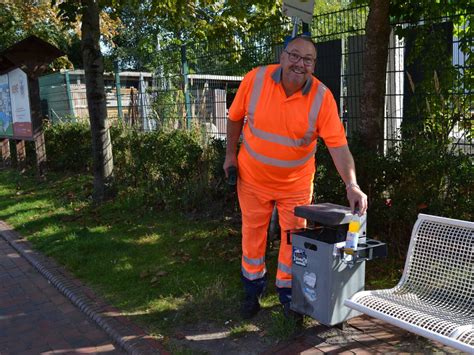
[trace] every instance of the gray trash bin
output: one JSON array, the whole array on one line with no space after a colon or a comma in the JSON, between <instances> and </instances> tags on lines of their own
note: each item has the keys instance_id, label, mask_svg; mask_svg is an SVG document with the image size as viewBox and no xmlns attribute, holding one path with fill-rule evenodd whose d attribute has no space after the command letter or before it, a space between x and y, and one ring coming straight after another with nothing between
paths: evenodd
<instances>
[{"instance_id":1,"label":"gray trash bin","mask_svg":"<svg viewBox=\"0 0 474 355\"><path fill-rule=\"evenodd\" d=\"M342 249L336 248L345 241L348 225L352 215L348 207L326 203L316 205L302 206L295 208L295 215L305 218L315 226L302 230L291 232L291 241L293 250L292 277L292 296L291 309L299 313L307 315L326 325L331 326L341 323L360 314L344 305L344 301L363 289L365 284L365 261L377 257L386 256L386 247L385 243L365 238L366 230L364 215L361 222L361 238L353 263L346 263L342 256Z\"/></svg>"}]
</instances>

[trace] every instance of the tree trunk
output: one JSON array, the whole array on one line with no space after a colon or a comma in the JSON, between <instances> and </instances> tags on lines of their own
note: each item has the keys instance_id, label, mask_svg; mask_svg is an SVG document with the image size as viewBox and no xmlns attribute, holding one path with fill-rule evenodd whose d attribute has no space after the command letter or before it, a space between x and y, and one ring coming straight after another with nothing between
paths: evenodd
<instances>
[{"instance_id":1,"label":"tree trunk","mask_svg":"<svg viewBox=\"0 0 474 355\"><path fill-rule=\"evenodd\" d=\"M94 186L93 199L95 203L100 203L112 195L113 167L112 145L110 135L107 119L106 99L103 72L104 71L103 60L99 44L100 35L99 16L100 11L97 0L82 0L83 9L82 26L82 41L81 43L85 76L87 99L92 139L92 146L94 177Z\"/></svg>"},{"instance_id":2,"label":"tree trunk","mask_svg":"<svg viewBox=\"0 0 474 355\"><path fill-rule=\"evenodd\" d=\"M383 152L384 132L384 105L386 82L386 72L388 53L389 38L391 29L389 19L389 0L371 0L366 28L366 41L363 62L363 80L362 95L360 100L361 114L360 127L359 125L360 133L361 143L372 152Z\"/></svg>"}]
</instances>

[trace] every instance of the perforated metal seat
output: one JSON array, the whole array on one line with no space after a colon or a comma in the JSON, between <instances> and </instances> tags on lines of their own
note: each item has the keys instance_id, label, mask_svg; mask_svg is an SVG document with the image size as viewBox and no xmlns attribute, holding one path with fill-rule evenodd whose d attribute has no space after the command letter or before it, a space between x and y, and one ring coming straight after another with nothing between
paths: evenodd
<instances>
[{"instance_id":1,"label":"perforated metal seat","mask_svg":"<svg viewBox=\"0 0 474 355\"><path fill-rule=\"evenodd\" d=\"M469 353L474 353L474 222L470 222L422 214L420 213L413 229L406 262L402 277L397 286L391 289L358 292L349 300L344 305L407 330Z\"/></svg>"}]
</instances>

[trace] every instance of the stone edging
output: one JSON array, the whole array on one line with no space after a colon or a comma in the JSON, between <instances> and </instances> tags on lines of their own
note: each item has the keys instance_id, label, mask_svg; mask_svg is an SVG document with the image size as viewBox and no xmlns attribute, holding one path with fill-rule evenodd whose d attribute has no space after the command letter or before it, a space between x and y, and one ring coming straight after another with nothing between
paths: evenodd
<instances>
[{"instance_id":1,"label":"stone edging","mask_svg":"<svg viewBox=\"0 0 474 355\"><path fill-rule=\"evenodd\" d=\"M128 353L133 355L150 354L163 354L167 353L159 342L147 334L140 328L131 322L124 316L119 316L120 311L108 305L102 300L91 290L71 275L53 260L32 249L31 244L10 226L4 222L0 220L0 237L2 237L44 277L86 315L91 319L112 338L112 340Z\"/></svg>"}]
</instances>

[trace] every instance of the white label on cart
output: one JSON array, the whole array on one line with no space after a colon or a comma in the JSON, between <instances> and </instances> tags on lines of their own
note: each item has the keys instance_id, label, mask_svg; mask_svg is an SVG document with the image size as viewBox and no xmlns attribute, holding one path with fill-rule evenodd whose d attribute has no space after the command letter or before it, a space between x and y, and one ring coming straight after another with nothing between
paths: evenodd
<instances>
[{"instance_id":1,"label":"white label on cart","mask_svg":"<svg viewBox=\"0 0 474 355\"><path fill-rule=\"evenodd\" d=\"M343 241L335 244L334 243L333 256L334 257L340 256L341 248L344 248L347 242Z\"/></svg>"},{"instance_id":2,"label":"white label on cart","mask_svg":"<svg viewBox=\"0 0 474 355\"><path fill-rule=\"evenodd\" d=\"M307 300L311 302L317 301L316 300L316 291L314 289L306 287L304 287L304 295Z\"/></svg>"},{"instance_id":3,"label":"white label on cart","mask_svg":"<svg viewBox=\"0 0 474 355\"><path fill-rule=\"evenodd\" d=\"M306 267L308 262L307 259L306 253L305 253L304 249L294 248L293 249L293 263L300 266Z\"/></svg>"},{"instance_id":4,"label":"white label on cart","mask_svg":"<svg viewBox=\"0 0 474 355\"><path fill-rule=\"evenodd\" d=\"M303 280L305 285L310 286L308 287L314 288L316 283L316 274L311 272L304 272Z\"/></svg>"}]
</instances>

